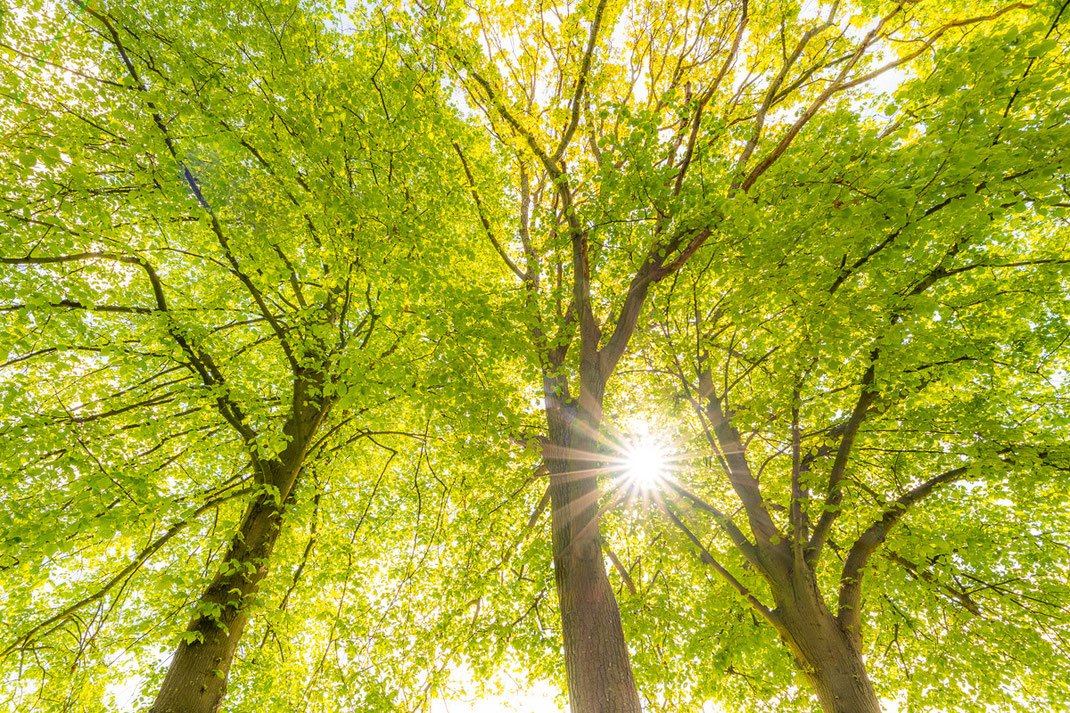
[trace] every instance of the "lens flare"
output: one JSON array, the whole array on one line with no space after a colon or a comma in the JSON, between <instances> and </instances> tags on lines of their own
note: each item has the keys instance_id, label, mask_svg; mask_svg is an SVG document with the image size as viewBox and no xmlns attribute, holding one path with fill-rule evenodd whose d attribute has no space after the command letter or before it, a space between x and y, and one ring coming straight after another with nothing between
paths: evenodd
<instances>
[{"instance_id":1,"label":"lens flare","mask_svg":"<svg viewBox=\"0 0 1070 713\"><path fill-rule=\"evenodd\" d=\"M668 468L668 453L664 445L647 435L640 437L625 449L624 473L627 478L633 482L641 489L648 490L654 488L666 476Z\"/></svg>"}]
</instances>

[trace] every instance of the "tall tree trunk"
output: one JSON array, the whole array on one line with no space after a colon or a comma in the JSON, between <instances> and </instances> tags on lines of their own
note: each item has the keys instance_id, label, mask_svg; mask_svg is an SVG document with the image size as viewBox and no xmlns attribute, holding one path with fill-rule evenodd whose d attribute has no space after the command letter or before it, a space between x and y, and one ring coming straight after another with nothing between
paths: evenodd
<instances>
[{"instance_id":1,"label":"tall tree trunk","mask_svg":"<svg viewBox=\"0 0 1070 713\"><path fill-rule=\"evenodd\" d=\"M602 549L598 519L599 491L594 461L577 454L596 454L596 444L593 434L598 425L589 412L578 419L555 398L547 398L552 457L546 459L551 479L552 535L555 581L561 614L566 672L572 713L639 713L641 708L623 632L618 606L607 575Z\"/></svg>"},{"instance_id":2,"label":"tall tree trunk","mask_svg":"<svg viewBox=\"0 0 1070 713\"><path fill-rule=\"evenodd\" d=\"M186 637L179 645L150 713L216 713L222 704L226 689L227 678L237 646L248 619L248 605L268 572L271 556L283 525L284 510L302 471L309 444L326 413L327 406L307 399L307 381L300 380L295 384L294 411L282 430L289 440L288 445L276 460L254 462L263 481L273 487L260 494L249 506L214 579L199 598L197 611L186 629Z\"/></svg>"},{"instance_id":3,"label":"tall tree trunk","mask_svg":"<svg viewBox=\"0 0 1070 713\"><path fill-rule=\"evenodd\" d=\"M231 542L220 570L199 599L197 611L187 628L187 637L179 645L150 713L213 713L219 709L225 693L228 672L247 620L247 603L268 571L268 562L282 527L282 508L274 497L264 493L250 505L237 532Z\"/></svg>"},{"instance_id":4,"label":"tall tree trunk","mask_svg":"<svg viewBox=\"0 0 1070 713\"><path fill-rule=\"evenodd\" d=\"M811 683L824 713L881 713L880 705L866 670L858 639L843 628L837 618L830 613L821 596L809 568L802 565L806 571L777 588L783 593L777 607L776 614L783 627L781 632L794 655L798 665Z\"/></svg>"},{"instance_id":5,"label":"tall tree trunk","mask_svg":"<svg viewBox=\"0 0 1070 713\"><path fill-rule=\"evenodd\" d=\"M820 651L807 675L813 686L823 710L827 713L882 713L872 684L867 675L861 654L845 639L846 646L839 646L840 642L826 642L832 644L829 648Z\"/></svg>"}]
</instances>

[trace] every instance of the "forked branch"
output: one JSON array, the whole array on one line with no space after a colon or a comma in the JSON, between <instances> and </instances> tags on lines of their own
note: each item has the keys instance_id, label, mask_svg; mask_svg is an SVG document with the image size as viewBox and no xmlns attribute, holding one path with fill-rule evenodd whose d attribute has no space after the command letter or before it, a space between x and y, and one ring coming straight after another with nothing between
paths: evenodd
<instances>
[{"instance_id":1,"label":"forked branch","mask_svg":"<svg viewBox=\"0 0 1070 713\"><path fill-rule=\"evenodd\" d=\"M856 637L860 636L861 626L861 586L864 569L873 554L886 539L891 530L896 526L912 506L943 486L961 479L969 472L969 466L963 466L945 472L933 477L910 490L891 503L883 512L880 518L866 529L851 547L841 573L838 608L838 617L842 626Z\"/></svg>"}]
</instances>

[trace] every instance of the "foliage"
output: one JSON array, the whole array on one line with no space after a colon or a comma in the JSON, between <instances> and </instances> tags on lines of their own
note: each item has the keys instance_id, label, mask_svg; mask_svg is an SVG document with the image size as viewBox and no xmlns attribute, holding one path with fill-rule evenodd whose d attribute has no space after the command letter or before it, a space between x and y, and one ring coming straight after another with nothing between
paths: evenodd
<instances>
[{"instance_id":1,"label":"foliage","mask_svg":"<svg viewBox=\"0 0 1070 713\"><path fill-rule=\"evenodd\" d=\"M285 503L285 523L229 677L229 710L420 709L446 690L449 671L462 663L489 679L503 659L518 659L535 679L563 675L543 465L555 393L598 425L596 461L620 462L638 417L671 435L677 465L657 490L641 490L612 465L599 472L601 538L640 691L651 709L692 710L713 699L733 709L809 710L809 683L770 622L782 595L747 546L799 554L832 613L856 625L877 693L906 710L1057 710L1068 698L1068 467L1068 83L1065 4L859 2L855 4L608 2L530 8L473 3L363 6L206 1L197 3L21 4L0 26L0 304L5 358L0 378L0 608L4 701L11 710L115 710L116 684L133 676L151 700L190 615L219 616L198 602L251 502L273 497ZM295 442L289 425L306 397L323 406L296 487L285 494L257 474ZM606 399L582 401L594 353Z\"/></svg>"},{"instance_id":2,"label":"foliage","mask_svg":"<svg viewBox=\"0 0 1070 713\"><path fill-rule=\"evenodd\" d=\"M247 506L257 498L286 498L286 524L254 611L230 685L235 706L335 710L338 705L417 706L435 685L464 632L442 629L440 618L468 610L478 573L446 572L458 560L434 556L454 543L444 530L463 504L498 496L492 484L458 494L468 469L444 465L430 449L482 426L481 390L465 378L473 368L493 382L508 363L488 364L467 332L495 324L503 300L473 292L453 276L485 269L485 249L467 237L467 208L448 176L457 158L440 147L455 125L432 72L406 64L407 38L392 33L385 18L339 29L337 8L274 4L151 4L113 7L26 5L4 27L2 216L4 375L0 382L4 464L0 518L6 704L13 710L56 710L105 704L131 676L150 698L158 689L166 656L181 637L193 644L201 634L182 630L191 613L219 617L219 611L196 601L214 572L236 566L223 556ZM328 404L293 493L279 493L260 472L294 440L286 425L302 396ZM461 443L456 452L492 467L499 453Z\"/></svg>"},{"instance_id":3,"label":"foliage","mask_svg":"<svg viewBox=\"0 0 1070 713\"><path fill-rule=\"evenodd\" d=\"M567 15L480 4L463 16L456 35L439 34L435 51L451 58L455 76L513 169L509 186L482 186L490 239L511 229L518 239L500 252L529 294L531 352L541 354L545 379L563 374L571 394L582 394L584 355L597 351L604 368L628 348L631 318L640 322L620 379L610 380L599 453L619 462L636 414L675 434L683 493L667 486L632 508L633 489L610 467L602 479L602 527L640 686L658 709L690 710L709 696L747 707L808 708L813 699L791 686L793 662L758 618L738 611L742 600L769 614L779 604L777 583L764 581L748 548L804 548L828 607L845 622L860 612L867 661L880 693L910 709L1058 708L1065 700L1067 544L1060 514L1066 510L1067 128L1064 6L884 4L851 9L737 3L598 3ZM857 540L866 573L863 601L853 600L861 574L842 563ZM728 577L697 571L680 558L702 542L702 560ZM887 528L871 530L890 511Z\"/></svg>"}]
</instances>

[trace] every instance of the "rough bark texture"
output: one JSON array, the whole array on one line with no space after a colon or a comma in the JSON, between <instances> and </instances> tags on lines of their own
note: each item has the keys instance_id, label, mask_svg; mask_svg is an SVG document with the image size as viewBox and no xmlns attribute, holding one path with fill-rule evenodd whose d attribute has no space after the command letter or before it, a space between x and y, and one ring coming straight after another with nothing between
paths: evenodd
<instances>
[{"instance_id":1,"label":"rough bark texture","mask_svg":"<svg viewBox=\"0 0 1070 713\"><path fill-rule=\"evenodd\" d=\"M300 476L310 440L326 414L326 406L310 401L306 396L306 382L295 383L294 410L283 429L290 442L276 460L255 462L261 481L273 488L260 494L249 506L215 577L199 598L197 611L186 629L187 637L178 647L150 713L216 713L222 705L228 676L236 648L248 619L248 605L268 572L271 555L282 528L285 505Z\"/></svg>"},{"instance_id":2,"label":"rough bark texture","mask_svg":"<svg viewBox=\"0 0 1070 713\"><path fill-rule=\"evenodd\" d=\"M176 651L151 713L213 713L219 709L225 693L227 677L237 644L247 621L247 604L267 572L267 564L281 529L281 509L270 496L260 496L249 508L238 532L231 541L223 567L199 599L199 604L212 607L214 611L196 615L189 624L187 632L200 635L201 641L183 641Z\"/></svg>"},{"instance_id":3,"label":"rough bark texture","mask_svg":"<svg viewBox=\"0 0 1070 713\"><path fill-rule=\"evenodd\" d=\"M879 703L871 683L868 678L860 655L849 645L838 651L831 650L825 651L825 660L817 664L814 671L808 674L823 709L826 713L881 713Z\"/></svg>"},{"instance_id":4,"label":"rough bark texture","mask_svg":"<svg viewBox=\"0 0 1070 713\"><path fill-rule=\"evenodd\" d=\"M776 614L782 626L782 633L800 668L812 684L825 713L881 713L878 699L866 672L862 653L852 636L828 610L807 567L801 566L806 570L778 587L780 595Z\"/></svg>"},{"instance_id":5,"label":"rough bark texture","mask_svg":"<svg viewBox=\"0 0 1070 713\"><path fill-rule=\"evenodd\" d=\"M575 410L559 405L548 410L551 449L558 456L546 459L551 478L552 538L556 586L561 613L566 671L572 713L639 713L641 709L616 600L607 576L598 523L598 485L594 461L574 455L595 452L591 413L581 415L577 426Z\"/></svg>"}]
</instances>

